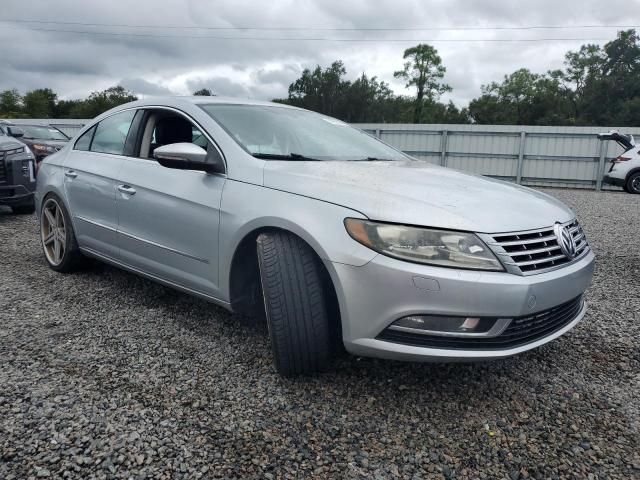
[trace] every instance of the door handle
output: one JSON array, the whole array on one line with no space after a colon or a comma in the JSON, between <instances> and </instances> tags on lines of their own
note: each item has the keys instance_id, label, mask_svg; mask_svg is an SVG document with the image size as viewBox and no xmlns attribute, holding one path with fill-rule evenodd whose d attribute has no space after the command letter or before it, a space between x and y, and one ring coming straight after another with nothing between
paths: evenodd
<instances>
[{"instance_id":1,"label":"door handle","mask_svg":"<svg viewBox=\"0 0 640 480\"><path fill-rule=\"evenodd\" d=\"M129 195L134 195L136 192L137 191L133 188L127 185L119 185L117 188L119 192Z\"/></svg>"},{"instance_id":2,"label":"door handle","mask_svg":"<svg viewBox=\"0 0 640 480\"><path fill-rule=\"evenodd\" d=\"M78 175L75 171L71 170L67 170L65 173L65 176L69 178L76 178Z\"/></svg>"}]
</instances>

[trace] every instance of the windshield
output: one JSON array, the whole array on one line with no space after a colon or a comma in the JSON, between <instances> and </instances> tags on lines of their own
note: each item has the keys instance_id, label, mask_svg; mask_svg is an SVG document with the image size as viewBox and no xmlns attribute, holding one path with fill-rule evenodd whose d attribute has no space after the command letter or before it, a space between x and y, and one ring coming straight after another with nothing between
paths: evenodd
<instances>
[{"instance_id":1,"label":"windshield","mask_svg":"<svg viewBox=\"0 0 640 480\"><path fill-rule=\"evenodd\" d=\"M249 153L260 158L266 158L292 160L407 160L406 156L365 133L333 118L309 111L273 106L218 104L200 105L216 121Z\"/></svg>"},{"instance_id":2,"label":"windshield","mask_svg":"<svg viewBox=\"0 0 640 480\"><path fill-rule=\"evenodd\" d=\"M47 126L20 125L24 132L24 137L32 139L53 140L66 141L70 139L61 131L56 128Z\"/></svg>"}]
</instances>

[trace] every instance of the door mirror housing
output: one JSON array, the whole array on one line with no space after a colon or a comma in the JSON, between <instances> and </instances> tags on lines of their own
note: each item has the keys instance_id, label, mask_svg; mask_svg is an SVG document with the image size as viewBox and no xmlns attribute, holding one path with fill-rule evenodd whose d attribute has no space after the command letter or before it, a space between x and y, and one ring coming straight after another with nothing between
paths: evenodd
<instances>
[{"instance_id":1,"label":"door mirror housing","mask_svg":"<svg viewBox=\"0 0 640 480\"><path fill-rule=\"evenodd\" d=\"M12 137L17 138L23 137L25 132L21 128L14 126L8 126L7 129L7 134Z\"/></svg>"},{"instance_id":2,"label":"door mirror housing","mask_svg":"<svg viewBox=\"0 0 640 480\"><path fill-rule=\"evenodd\" d=\"M202 171L210 173L224 173L224 165L218 153L209 153L201 147L192 143L175 143L159 147L154 150L153 155L160 165L169 168L187 170L193 170Z\"/></svg>"}]
</instances>

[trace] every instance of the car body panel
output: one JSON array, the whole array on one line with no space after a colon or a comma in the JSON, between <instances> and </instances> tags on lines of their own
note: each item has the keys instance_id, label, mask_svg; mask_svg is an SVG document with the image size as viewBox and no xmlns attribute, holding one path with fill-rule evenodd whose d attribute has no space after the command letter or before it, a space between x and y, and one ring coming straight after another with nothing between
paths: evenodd
<instances>
[{"instance_id":1,"label":"car body panel","mask_svg":"<svg viewBox=\"0 0 640 480\"><path fill-rule=\"evenodd\" d=\"M574 216L570 209L556 199L528 188L433 165L423 161L389 162L302 162L296 163L271 161L266 165L264 177L266 186L347 206L362 212L371 219L396 223L478 232L493 233L534 229L558 222L570 221Z\"/></svg>"},{"instance_id":2,"label":"car body panel","mask_svg":"<svg viewBox=\"0 0 640 480\"><path fill-rule=\"evenodd\" d=\"M116 179L124 160L122 156L100 153L70 150L65 158L63 170L60 176L64 183L65 198L73 223L77 239L79 244L103 254L118 259L119 253L117 232L118 224L116 205Z\"/></svg>"}]
</instances>

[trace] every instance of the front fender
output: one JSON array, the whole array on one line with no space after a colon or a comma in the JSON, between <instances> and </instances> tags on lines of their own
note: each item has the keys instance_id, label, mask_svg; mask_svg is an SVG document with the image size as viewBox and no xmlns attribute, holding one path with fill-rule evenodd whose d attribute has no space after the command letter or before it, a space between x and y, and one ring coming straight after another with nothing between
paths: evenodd
<instances>
[{"instance_id":1,"label":"front fender","mask_svg":"<svg viewBox=\"0 0 640 480\"><path fill-rule=\"evenodd\" d=\"M226 183L221 202L219 247L220 269L220 290L227 298L229 293L229 277L233 256L238 246L243 239L257 230L267 228L277 228L289 231L300 237L310 245L323 261L359 266L364 265L376 256L375 252L354 241L346 232L343 222L346 217L367 218L359 212L334 204L256 185L231 180Z\"/></svg>"}]
</instances>

